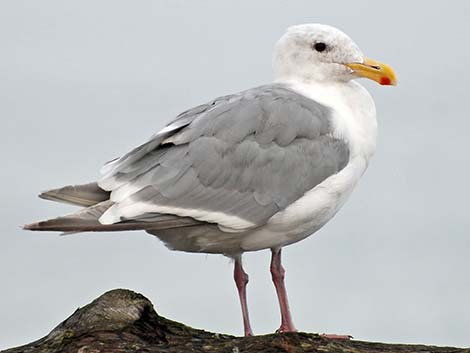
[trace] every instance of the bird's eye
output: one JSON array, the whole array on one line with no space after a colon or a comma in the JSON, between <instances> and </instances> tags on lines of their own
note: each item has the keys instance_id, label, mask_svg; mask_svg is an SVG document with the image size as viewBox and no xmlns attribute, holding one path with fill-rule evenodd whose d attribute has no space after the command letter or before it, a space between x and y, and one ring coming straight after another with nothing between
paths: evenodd
<instances>
[{"instance_id":1,"label":"bird's eye","mask_svg":"<svg viewBox=\"0 0 470 353\"><path fill-rule=\"evenodd\" d=\"M318 42L314 44L313 47L316 51L321 52L325 51L327 47L325 43L321 42Z\"/></svg>"}]
</instances>

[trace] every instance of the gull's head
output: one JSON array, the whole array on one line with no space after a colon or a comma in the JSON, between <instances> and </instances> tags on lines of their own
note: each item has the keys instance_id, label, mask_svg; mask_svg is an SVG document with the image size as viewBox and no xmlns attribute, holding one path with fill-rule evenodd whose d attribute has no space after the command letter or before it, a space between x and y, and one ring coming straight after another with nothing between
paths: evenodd
<instances>
[{"instance_id":1,"label":"gull's head","mask_svg":"<svg viewBox=\"0 0 470 353\"><path fill-rule=\"evenodd\" d=\"M383 85L396 85L396 79L393 70L387 65L365 57L354 41L341 31L331 26L319 24L304 24L290 27L277 43L274 50L273 61L275 80L294 80L308 82L345 82L358 77L365 77L373 80Z\"/></svg>"}]
</instances>

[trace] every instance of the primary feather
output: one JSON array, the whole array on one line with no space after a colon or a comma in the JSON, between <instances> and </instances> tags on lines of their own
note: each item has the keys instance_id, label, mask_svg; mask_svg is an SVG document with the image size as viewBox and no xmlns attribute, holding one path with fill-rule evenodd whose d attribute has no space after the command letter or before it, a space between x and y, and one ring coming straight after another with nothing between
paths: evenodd
<instances>
[{"instance_id":1,"label":"primary feather","mask_svg":"<svg viewBox=\"0 0 470 353\"><path fill-rule=\"evenodd\" d=\"M100 188L96 182L80 185L71 185L42 192L39 196L40 198L53 201L62 202L80 206L88 207L109 199L110 194L111 193Z\"/></svg>"}]
</instances>

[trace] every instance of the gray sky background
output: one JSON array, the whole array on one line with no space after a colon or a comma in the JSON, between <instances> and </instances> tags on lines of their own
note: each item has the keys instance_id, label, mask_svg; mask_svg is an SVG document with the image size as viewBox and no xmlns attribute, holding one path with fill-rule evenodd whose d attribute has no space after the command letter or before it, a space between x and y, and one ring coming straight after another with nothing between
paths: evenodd
<instances>
[{"instance_id":1,"label":"gray sky background","mask_svg":"<svg viewBox=\"0 0 470 353\"><path fill-rule=\"evenodd\" d=\"M0 230L0 348L23 344L43 336L75 310L107 290L118 287L130 288L149 297L160 314L198 328L233 334L242 334L241 316L230 263L225 257L170 252L155 238L142 232L65 236L23 232L18 225L68 212L74 208L37 199L38 191L67 184L96 180L101 164L144 141L179 112L218 96L271 81L271 47L289 25L316 21L337 26L349 34L369 57L389 63L397 72L400 86L391 88L364 82L376 100L379 117L379 140L377 154L352 197L336 218L313 237L284 249L288 288L295 324L303 331L351 334L362 340L470 346L470 237L469 196L470 162L469 122L470 2L466 1L274 1L164 0L119 1L5 0L0 2L0 134L1 152L0 194L2 200ZM259 333L273 332L279 325L278 307L268 268L269 251L245 255L245 265L251 279L248 292L254 330Z\"/></svg>"}]
</instances>

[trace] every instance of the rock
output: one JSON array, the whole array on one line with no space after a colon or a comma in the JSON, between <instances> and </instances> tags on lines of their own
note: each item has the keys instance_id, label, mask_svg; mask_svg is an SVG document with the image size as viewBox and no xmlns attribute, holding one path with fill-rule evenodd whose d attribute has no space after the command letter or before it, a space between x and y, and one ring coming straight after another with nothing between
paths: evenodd
<instances>
[{"instance_id":1,"label":"rock","mask_svg":"<svg viewBox=\"0 0 470 353\"><path fill-rule=\"evenodd\" d=\"M418 345L402 345L364 342L352 340L331 340L312 333L287 333L248 337L238 337L195 329L159 316L154 309L152 303L142 295L126 289L116 289L105 293L86 306L77 310L68 318L51 331L46 337L24 346L5 350L4 353L69 353L131 352L180 353L241 353L245 352L262 353L313 353L317 352L326 353L392 353L470 353L470 349L464 349Z\"/></svg>"}]
</instances>

